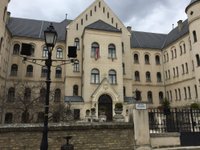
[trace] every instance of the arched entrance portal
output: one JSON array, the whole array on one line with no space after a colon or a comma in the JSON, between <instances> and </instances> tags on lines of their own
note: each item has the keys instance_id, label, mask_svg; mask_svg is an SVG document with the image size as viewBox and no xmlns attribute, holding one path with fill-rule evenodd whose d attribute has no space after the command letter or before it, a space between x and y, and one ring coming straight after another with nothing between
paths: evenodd
<instances>
[{"instance_id":1,"label":"arched entrance portal","mask_svg":"<svg viewBox=\"0 0 200 150\"><path fill-rule=\"evenodd\" d=\"M112 99L109 95L105 94L103 95L101 95L98 101L98 113L100 116L102 112L104 112L107 118L107 121L112 121L113 114L112 113Z\"/></svg>"}]
</instances>

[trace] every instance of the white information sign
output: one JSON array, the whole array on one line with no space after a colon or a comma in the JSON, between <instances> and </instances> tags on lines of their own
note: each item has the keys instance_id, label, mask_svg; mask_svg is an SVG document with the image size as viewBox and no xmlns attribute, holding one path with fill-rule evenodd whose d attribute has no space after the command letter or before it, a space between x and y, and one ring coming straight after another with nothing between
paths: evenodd
<instances>
[{"instance_id":1,"label":"white information sign","mask_svg":"<svg viewBox=\"0 0 200 150\"><path fill-rule=\"evenodd\" d=\"M139 110L146 110L147 109L147 105L143 103L138 103L140 104L136 104L136 109Z\"/></svg>"}]
</instances>

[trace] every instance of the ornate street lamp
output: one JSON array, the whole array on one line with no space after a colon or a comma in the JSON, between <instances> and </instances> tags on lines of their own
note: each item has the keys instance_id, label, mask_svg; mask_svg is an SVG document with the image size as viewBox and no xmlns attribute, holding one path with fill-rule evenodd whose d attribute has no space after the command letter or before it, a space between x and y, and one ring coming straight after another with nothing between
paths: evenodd
<instances>
[{"instance_id":1,"label":"ornate street lamp","mask_svg":"<svg viewBox=\"0 0 200 150\"><path fill-rule=\"evenodd\" d=\"M44 123L43 134L41 143L40 150L48 150L48 123L49 105L49 98L50 92L51 76L50 77L51 73L52 57L52 52L57 40L57 33L52 24L52 22L49 27L44 31L44 36L45 42L48 52L48 57L45 61L45 65L47 66L47 70L46 87L46 93L45 104Z\"/></svg>"}]
</instances>

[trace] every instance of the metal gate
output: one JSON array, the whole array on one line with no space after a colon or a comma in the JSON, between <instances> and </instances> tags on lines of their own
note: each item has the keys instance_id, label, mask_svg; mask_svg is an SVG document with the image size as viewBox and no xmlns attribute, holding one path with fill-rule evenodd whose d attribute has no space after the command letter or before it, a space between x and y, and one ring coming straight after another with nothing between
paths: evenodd
<instances>
[{"instance_id":1,"label":"metal gate","mask_svg":"<svg viewBox=\"0 0 200 150\"><path fill-rule=\"evenodd\" d=\"M181 136L180 137L181 145L184 146L200 146L200 110L194 109L170 109L169 113L166 114L163 110L156 109L153 109L149 110L149 120L150 132L152 133L156 133L175 132L180 132Z\"/></svg>"}]
</instances>

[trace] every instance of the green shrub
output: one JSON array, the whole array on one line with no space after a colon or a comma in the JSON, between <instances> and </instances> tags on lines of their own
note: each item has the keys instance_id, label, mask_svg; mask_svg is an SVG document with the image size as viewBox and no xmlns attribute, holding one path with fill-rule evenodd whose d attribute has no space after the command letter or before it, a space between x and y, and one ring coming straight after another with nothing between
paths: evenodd
<instances>
[{"instance_id":1,"label":"green shrub","mask_svg":"<svg viewBox=\"0 0 200 150\"><path fill-rule=\"evenodd\" d=\"M191 109L200 109L200 105L197 103L192 103L190 106Z\"/></svg>"}]
</instances>

